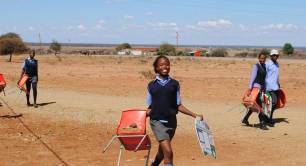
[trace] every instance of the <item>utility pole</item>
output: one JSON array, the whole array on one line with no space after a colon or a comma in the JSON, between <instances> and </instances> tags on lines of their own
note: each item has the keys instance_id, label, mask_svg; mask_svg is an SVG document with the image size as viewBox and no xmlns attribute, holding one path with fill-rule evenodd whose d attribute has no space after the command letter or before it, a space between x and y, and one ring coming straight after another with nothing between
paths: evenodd
<instances>
[{"instance_id":1,"label":"utility pole","mask_svg":"<svg viewBox=\"0 0 306 166\"><path fill-rule=\"evenodd\" d=\"M176 32L176 46L178 49L178 46L179 34L180 33Z\"/></svg>"},{"instance_id":2,"label":"utility pole","mask_svg":"<svg viewBox=\"0 0 306 166\"><path fill-rule=\"evenodd\" d=\"M40 51L41 56L42 54L42 44L40 32L38 35L39 39L40 47L39 45Z\"/></svg>"}]
</instances>

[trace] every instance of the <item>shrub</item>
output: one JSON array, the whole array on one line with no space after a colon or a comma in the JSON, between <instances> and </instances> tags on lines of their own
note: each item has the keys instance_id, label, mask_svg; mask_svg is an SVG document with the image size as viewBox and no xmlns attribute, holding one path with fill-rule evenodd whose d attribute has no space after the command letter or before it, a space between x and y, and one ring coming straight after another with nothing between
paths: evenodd
<instances>
[{"instance_id":1,"label":"shrub","mask_svg":"<svg viewBox=\"0 0 306 166\"><path fill-rule=\"evenodd\" d=\"M180 56L189 56L191 55L184 51L177 51L179 52L175 55Z\"/></svg>"},{"instance_id":2,"label":"shrub","mask_svg":"<svg viewBox=\"0 0 306 166\"><path fill-rule=\"evenodd\" d=\"M210 55L212 57L224 57L228 56L228 53L226 49L224 48L215 48L217 49L213 49Z\"/></svg>"},{"instance_id":3,"label":"shrub","mask_svg":"<svg viewBox=\"0 0 306 166\"><path fill-rule=\"evenodd\" d=\"M157 55L162 55L175 56L176 54L176 50L174 46L170 44L166 43L165 43L161 45L160 46L157 52Z\"/></svg>"},{"instance_id":4,"label":"shrub","mask_svg":"<svg viewBox=\"0 0 306 166\"><path fill-rule=\"evenodd\" d=\"M244 57L242 58L248 57L248 52L244 51L244 52L237 53L236 52L235 57Z\"/></svg>"},{"instance_id":5,"label":"shrub","mask_svg":"<svg viewBox=\"0 0 306 166\"><path fill-rule=\"evenodd\" d=\"M155 74L150 70L146 71L141 71L140 73L144 78L149 79L154 79L155 78Z\"/></svg>"},{"instance_id":6,"label":"shrub","mask_svg":"<svg viewBox=\"0 0 306 166\"><path fill-rule=\"evenodd\" d=\"M132 48L130 44L128 43L123 43L121 44L116 47L116 51L118 51L126 49L131 49Z\"/></svg>"},{"instance_id":7,"label":"shrub","mask_svg":"<svg viewBox=\"0 0 306 166\"><path fill-rule=\"evenodd\" d=\"M54 51L55 55L56 55L60 52L61 48L61 44L60 44L56 41L54 39L50 45L49 49L53 51Z\"/></svg>"}]
</instances>

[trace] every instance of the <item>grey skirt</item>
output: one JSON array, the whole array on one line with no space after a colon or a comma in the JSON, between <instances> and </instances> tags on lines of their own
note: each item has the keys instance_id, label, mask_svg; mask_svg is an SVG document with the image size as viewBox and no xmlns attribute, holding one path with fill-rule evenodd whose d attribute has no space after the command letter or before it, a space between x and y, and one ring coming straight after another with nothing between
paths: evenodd
<instances>
[{"instance_id":1,"label":"grey skirt","mask_svg":"<svg viewBox=\"0 0 306 166\"><path fill-rule=\"evenodd\" d=\"M176 128L176 124L175 127L169 126L167 124L160 122L162 121L157 120L153 120L151 119L150 121L150 125L153 132L156 138L159 142L165 140L172 140L173 137L175 133Z\"/></svg>"}]
</instances>

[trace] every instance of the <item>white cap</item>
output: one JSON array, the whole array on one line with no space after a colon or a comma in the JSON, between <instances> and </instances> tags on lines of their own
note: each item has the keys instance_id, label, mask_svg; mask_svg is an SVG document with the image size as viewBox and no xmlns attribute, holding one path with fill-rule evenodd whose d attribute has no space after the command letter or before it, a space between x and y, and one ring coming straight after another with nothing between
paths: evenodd
<instances>
[{"instance_id":1,"label":"white cap","mask_svg":"<svg viewBox=\"0 0 306 166\"><path fill-rule=\"evenodd\" d=\"M279 55L279 51L275 49L272 49L270 53L270 55Z\"/></svg>"}]
</instances>

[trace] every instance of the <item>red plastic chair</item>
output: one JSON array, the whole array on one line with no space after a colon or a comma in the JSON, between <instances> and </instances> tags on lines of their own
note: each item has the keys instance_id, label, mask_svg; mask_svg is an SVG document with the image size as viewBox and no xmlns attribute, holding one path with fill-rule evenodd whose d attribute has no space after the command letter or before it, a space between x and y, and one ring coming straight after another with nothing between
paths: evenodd
<instances>
[{"instance_id":1,"label":"red plastic chair","mask_svg":"<svg viewBox=\"0 0 306 166\"><path fill-rule=\"evenodd\" d=\"M30 77L26 74L24 74L21 78L17 84L17 85L20 90L25 92L28 93L25 87L23 86L27 83L26 82L29 78Z\"/></svg>"},{"instance_id":2,"label":"red plastic chair","mask_svg":"<svg viewBox=\"0 0 306 166\"><path fill-rule=\"evenodd\" d=\"M249 110L253 111L254 112L263 112L263 111L262 107L258 104L256 100L257 100L257 97L260 91L260 89L258 88L253 88L250 95L248 93L248 89L244 94L242 100L242 104Z\"/></svg>"},{"instance_id":3,"label":"red plastic chair","mask_svg":"<svg viewBox=\"0 0 306 166\"><path fill-rule=\"evenodd\" d=\"M126 150L135 152L141 150L148 150L148 152L147 157L145 161L145 165L147 166L151 148L151 142L149 137L146 133L146 110L133 109L129 110L122 111L121 119L118 128L117 126L116 134L109 142L105 147L103 151L103 153L107 150L117 137L121 144L118 158L117 162L117 166L121 165L120 164L120 161L123 147Z\"/></svg>"},{"instance_id":4,"label":"red plastic chair","mask_svg":"<svg viewBox=\"0 0 306 166\"><path fill-rule=\"evenodd\" d=\"M277 108L284 108L286 104L287 100L286 99L286 95L284 91L285 90L279 89L278 93L280 94L278 94L279 98L277 105Z\"/></svg>"},{"instance_id":5,"label":"red plastic chair","mask_svg":"<svg viewBox=\"0 0 306 166\"><path fill-rule=\"evenodd\" d=\"M259 88L253 88L250 95L248 95L248 89L244 94L242 99L242 103L246 108L250 109L255 112L262 112L262 110L261 106L259 106L256 100L260 90ZM278 92L278 96L279 96L277 104L276 109L283 108L285 107L287 101L286 99L286 95L284 91L285 90L279 89Z\"/></svg>"},{"instance_id":6,"label":"red plastic chair","mask_svg":"<svg viewBox=\"0 0 306 166\"><path fill-rule=\"evenodd\" d=\"M6 82L4 78L3 74L0 74L0 92L4 91L3 92L5 96L5 91L4 90L6 86Z\"/></svg>"}]
</instances>

